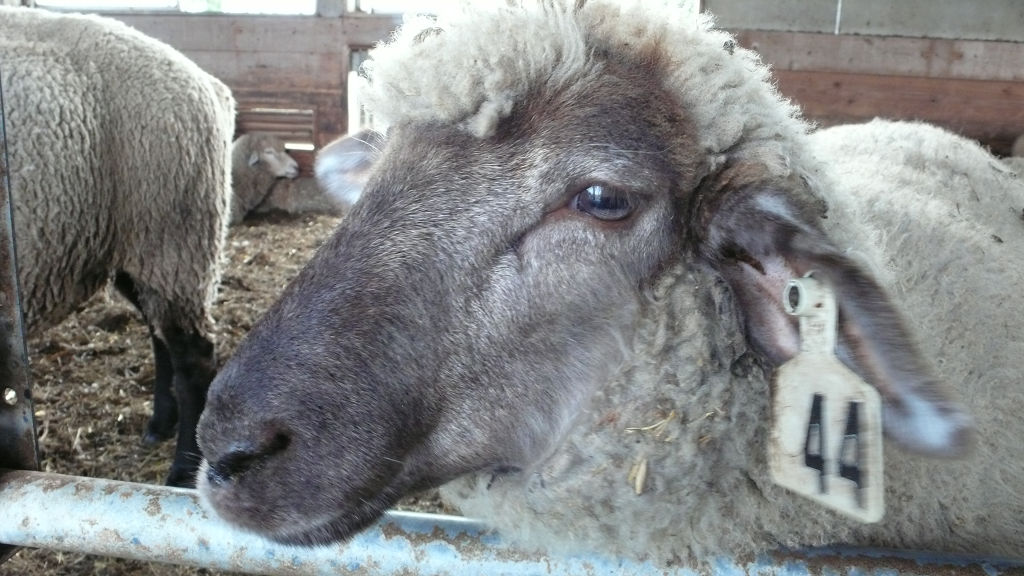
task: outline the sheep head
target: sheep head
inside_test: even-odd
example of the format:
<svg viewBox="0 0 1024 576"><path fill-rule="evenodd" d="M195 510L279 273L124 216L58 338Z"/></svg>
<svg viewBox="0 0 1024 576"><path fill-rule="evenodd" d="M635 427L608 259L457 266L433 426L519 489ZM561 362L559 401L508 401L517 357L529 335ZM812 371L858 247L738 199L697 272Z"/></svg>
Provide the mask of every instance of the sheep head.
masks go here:
<svg viewBox="0 0 1024 576"><path fill-rule="evenodd" d="M267 133L254 133L249 135L249 140L246 144L248 154L246 158L246 164L252 168L257 168L276 178L294 179L299 173L297 161L289 155L283 142L273 134Z"/></svg>
<svg viewBox="0 0 1024 576"><path fill-rule="evenodd" d="M773 102L775 118L723 119L716 133L714 114L695 106L676 86L680 57L666 48L678 39L664 18L645 16L647 42L623 43L605 29L618 20L608 7L593 2L580 10L551 8L531 26L555 25L553 71L533 61L501 98L472 100L461 114L391 114L392 128L362 196L338 229L249 334L212 386L198 436L206 460L198 482L204 496L224 518L283 542L314 543L340 539L365 526L405 494L475 471L524 469L550 456L591 396L621 363L646 294L670 266L690 269L708 285L726 281L740 310L750 345L771 362L783 361L795 351L796 331L778 301L784 280L813 268L834 285L841 299L846 360L885 394L897 441L935 455L960 453L967 445L970 423L935 383L893 306L872 277L844 255L819 227L825 205L801 173L803 126L760 75L734 90ZM477 49L456 62L444 43L446 32L416 35L414 57L468 66L467 74L483 74L512 51L494 30L454 41L458 50ZM517 28L503 8L478 27ZM717 45L711 63L726 63L742 51ZM711 305L691 311L713 321L729 322ZM514 48L530 28L508 39ZM726 132L738 130L720 150Z"/></svg>

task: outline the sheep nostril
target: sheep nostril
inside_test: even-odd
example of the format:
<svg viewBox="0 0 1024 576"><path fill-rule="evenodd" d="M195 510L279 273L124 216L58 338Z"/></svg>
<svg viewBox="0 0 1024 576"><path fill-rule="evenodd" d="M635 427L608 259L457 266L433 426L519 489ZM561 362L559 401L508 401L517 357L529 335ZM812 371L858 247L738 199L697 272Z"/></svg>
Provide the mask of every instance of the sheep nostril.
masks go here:
<svg viewBox="0 0 1024 576"><path fill-rule="evenodd" d="M292 440L288 434L281 432L277 432L257 447L250 445L237 445L225 455L215 461L210 461L206 474L208 481L213 485L220 485L228 482L240 475L260 465L272 456L285 450Z"/></svg>

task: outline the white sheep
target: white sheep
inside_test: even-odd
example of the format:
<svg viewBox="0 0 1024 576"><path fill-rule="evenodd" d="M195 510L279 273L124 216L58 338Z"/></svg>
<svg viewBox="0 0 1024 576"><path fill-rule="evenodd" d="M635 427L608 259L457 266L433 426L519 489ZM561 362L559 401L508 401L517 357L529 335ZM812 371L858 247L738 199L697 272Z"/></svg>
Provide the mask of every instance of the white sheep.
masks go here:
<svg viewBox="0 0 1024 576"><path fill-rule="evenodd" d="M0 8L0 71L2 75L18 266L27 328L32 333L59 322L113 278L115 286L143 313L151 332L156 362L154 415L147 428L146 439L153 442L171 436L178 425L178 444L168 483L191 485L197 464L194 432L215 367L209 312L218 285L229 203L229 148L234 122L234 103L228 88L176 51L112 19L23 8Z"/></svg>
<svg viewBox="0 0 1024 576"><path fill-rule="evenodd" d="M775 90L767 68L729 35L669 2L556 1L468 7L446 18L409 24L370 55L368 106L391 128L374 172L349 216L254 328L215 380L198 433L205 460L198 479L202 496L225 519L280 541L310 544L345 538L412 490L441 485L446 499L527 545L558 550L594 549L669 564L828 542L1010 556L1024 548L1022 376L1024 310L1013 296L1023 283L1024 184L976 144L928 125L882 122L814 131ZM800 348L795 319L785 315L781 300L786 281L811 271L837 294L841 359L882 394L885 432L885 517L863 525L772 483L767 462L773 372ZM809 414L796 411L781 420L813 423Z"/></svg>
<svg viewBox="0 0 1024 576"><path fill-rule="evenodd" d="M264 132L254 132L244 134L237 138L232 145L232 188L231 223L235 224L242 221L246 215L259 206L270 194L280 179L295 179L299 172L298 164L288 153L282 140L273 134Z"/></svg>

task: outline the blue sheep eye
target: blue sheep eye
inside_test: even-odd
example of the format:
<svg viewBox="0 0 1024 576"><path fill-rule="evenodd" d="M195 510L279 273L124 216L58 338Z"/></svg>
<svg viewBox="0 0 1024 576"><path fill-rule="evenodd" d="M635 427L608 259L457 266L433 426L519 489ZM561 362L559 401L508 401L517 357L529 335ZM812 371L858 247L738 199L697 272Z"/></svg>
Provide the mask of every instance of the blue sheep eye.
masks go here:
<svg viewBox="0 0 1024 576"><path fill-rule="evenodd" d="M590 215L600 220L609 221L621 220L629 216L632 212L633 208L628 194L623 191L603 185L591 185L579 192L573 199L571 203L571 208Z"/></svg>

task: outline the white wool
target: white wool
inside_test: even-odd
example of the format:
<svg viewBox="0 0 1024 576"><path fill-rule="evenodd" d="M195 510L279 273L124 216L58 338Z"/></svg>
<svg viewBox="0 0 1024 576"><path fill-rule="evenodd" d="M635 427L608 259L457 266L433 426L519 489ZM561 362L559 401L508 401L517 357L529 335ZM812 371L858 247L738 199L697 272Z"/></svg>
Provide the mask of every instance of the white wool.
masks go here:
<svg viewBox="0 0 1024 576"><path fill-rule="evenodd" d="M230 193L229 139L234 127L234 102L229 89L174 49L111 18L0 6L0 62L3 66L7 129L9 143L20 279L27 322L32 331L58 322L103 285L112 271L123 270L155 292L142 298L147 317L158 326L174 314L204 326L219 280Z"/></svg>
<svg viewBox="0 0 1024 576"><path fill-rule="evenodd" d="M694 124L704 166L715 171L723 157L753 160L772 176L800 175L830 207L825 231L886 286L911 322L940 377L958 390L969 412L978 416L979 445L972 459L950 462L930 460L886 447L888 514L880 524L861 526L772 485L765 461L770 375L743 360L746 349L729 292L720 278L682 265L664 272L638 318L631 354L615 377L599 388L554 456L519 476L463 478L444 487L444 494L470 515L482 516L522 543L548 549L595 549L671 564L724 552L739 554L781 546L809 546L838 542L1008 555L1024 548L1024 493L1020 490L1022 419L1006 405L1020 405L1023 309L1006 296L1024 283L1019 257L1024 245L1024 184L1009 169L969 141L924 125L881 123L813 133L793 105L779 95L758 55L737 46L732 37L670 2L632 1L619 3L591 1L574 13L573 3L552 1L472 8L405 26L390 42L375 49L365 71L369 79L368 108L388 124L433 122L458 126L483 139L492 136L499 121L536 94L583 86L603 69L601 53L621 54L627 63L657 55L663 67L662 85ZM709 298L721 317L708 318L692 311L708 309ZM646 479L637 495L635 469L646 468Z"/></svg>
<svg viewBox="0 0 1024 576"><path fill-rule="evenodd" d="M675 2L627 0L620 3L589 2L574 16L572 2L526 2L514 7L487 4L450 12L435 19L419 18L402 27L389 42L374 49L363 69L369 80L365 106L387 125L413 121L459 123L481 138L492 134L497 121L509 114L514 104L523 101L538 84L554 92L600 72L600 63L590 55L594 47L640 55L655 51L667 55L672 72L664 84L695 121L703 148L712 156L751 141L774 141L780 159L802 155L793 148L808 128L795 107L782 99L769 79L769 71L756 53L739 47L728 33L713 29L710 16L695 16ZM494 51L495 39L500 39L501 48Z"/></svg>

